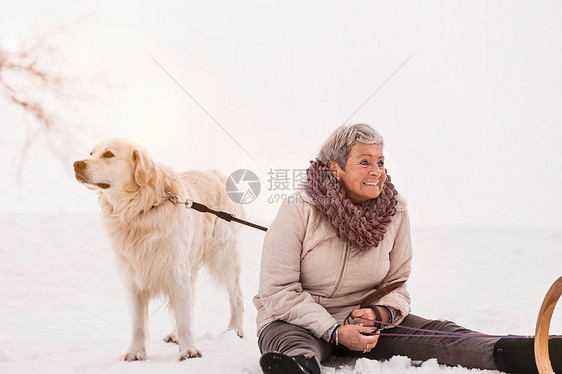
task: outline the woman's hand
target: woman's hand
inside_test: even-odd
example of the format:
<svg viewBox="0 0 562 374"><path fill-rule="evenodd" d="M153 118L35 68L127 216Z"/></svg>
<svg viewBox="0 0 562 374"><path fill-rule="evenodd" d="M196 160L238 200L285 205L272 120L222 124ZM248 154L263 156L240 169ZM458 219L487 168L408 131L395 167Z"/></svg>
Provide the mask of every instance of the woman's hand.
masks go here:
<svg viewBox="0 0 562 374"><path fill-rule="evenodd" d="M355 324L370 327L374 327L376 318L375 314L371 308L360 308L360 306L355 306L352 311L351 316L354 320Z"/></svg>
<svg viewBox="0 0 562 374"><path fill-rule="evenodd" d="M354 320L355 323L359 325L371 327L375 326L375 322L377 318L374 312L371 308L360 308L360 306L356 306L352 311L351 316ZM383 307L375 306L383 319L379 322L383 322L388 323L390 319L388 311Z"/></svg>
<svg viewBox="0 0 562 374"><path fill-rule="evenodd" d="M338 328L338 333L339 343L354 351L360 351L364 353L370 352L376 345L380 335L362 335L365 334L371 334L376 331L371 327L356 325L344 325L339 327Z"/></svg>

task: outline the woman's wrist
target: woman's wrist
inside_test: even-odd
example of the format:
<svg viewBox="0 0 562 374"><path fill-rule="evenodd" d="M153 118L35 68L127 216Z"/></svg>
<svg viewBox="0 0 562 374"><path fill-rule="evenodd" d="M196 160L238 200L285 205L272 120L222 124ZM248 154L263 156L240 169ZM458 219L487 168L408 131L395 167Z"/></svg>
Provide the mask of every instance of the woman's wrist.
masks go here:
<svg viewBox="0 0 562 374"><path fill-rule="evenodd" d="M400 312L394 308L384 305L382 307L386 309L387 310L389 315L389 319L388 323L395 323L395 322L397 318L400 314Z"/></svg>
<svg viewBox="0 0 562 374"><path fill-rule="evenodd" d="M323 334L321 338L329 343L333 342L334 340L334 336L337 329L340 325L340 324L335 323L337 324L335 324Z"/></svg>
<svg viewBox="0 0 562 374"><path fill-rule="evenodd" d="M332 334L333 335L332 340L338 347L339 344L339 327L342 325L337 324Z"/></svg>
<svg viewBox="0 0 562 374"><path fill-rule="evenodd" d="M392 321L392 316L391 311L384 306L378 305L374 305L369 307L373 312L375 315L375 326L378 330L379 329L383 328L387 323L391 323Z"/></svg>

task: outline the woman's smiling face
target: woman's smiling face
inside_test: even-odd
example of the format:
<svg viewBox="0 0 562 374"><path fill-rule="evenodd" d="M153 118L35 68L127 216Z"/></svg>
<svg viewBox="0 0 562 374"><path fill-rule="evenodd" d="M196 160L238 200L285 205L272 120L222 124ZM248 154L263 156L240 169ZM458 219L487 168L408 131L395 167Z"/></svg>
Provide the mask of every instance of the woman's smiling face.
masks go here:
<svg viewBox="0 0 562 374"><path fill-rule="evenodd" d="M346 193L347 198L354 204L359 204L371 199L378 197L382 191L386 177L384 165L384 157L381 144L369 144L357 143L352 146L345 166L345 170L342 170L336 162L330 161L328 166L339 180Z"/></svg>

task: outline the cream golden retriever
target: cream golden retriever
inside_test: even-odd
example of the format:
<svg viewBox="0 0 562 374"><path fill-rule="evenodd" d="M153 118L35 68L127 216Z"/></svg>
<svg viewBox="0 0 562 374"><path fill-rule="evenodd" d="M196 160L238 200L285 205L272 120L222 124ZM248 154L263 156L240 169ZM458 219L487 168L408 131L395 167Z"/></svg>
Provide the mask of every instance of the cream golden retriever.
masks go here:
<svg viewBox="0 0 562 374"><path fill-rule="evenodd" d="M230 321L227 330L234 330L239 336L243 336L242 325L243 303L239 282L240 264L237 242L237 233L239 226L219 219L211 214L198 212L173 203L169 199L169 194L202 203L214 209L230 212L239 217L243 216L242 207L230 200L225 191L225 179L218 171L190 171L179 174L154 162L145 151L127 139L113 138L101 142L90 152L90 158L74 162L76 179L90 189L97 191L102 212L103 223L108 232L125 285L131 297L132 311L132 334L129 348L121 359L127 361L144 360L146 356L146 342L148 334L148 306L151 299L157 297L166 297L174 322L174 331L163 339L168 342L179 344L179 360L202 356L194 344L191 313L193 296L193 283L200 267L204 265L213 279L228 291L230 302Z"/></svg>

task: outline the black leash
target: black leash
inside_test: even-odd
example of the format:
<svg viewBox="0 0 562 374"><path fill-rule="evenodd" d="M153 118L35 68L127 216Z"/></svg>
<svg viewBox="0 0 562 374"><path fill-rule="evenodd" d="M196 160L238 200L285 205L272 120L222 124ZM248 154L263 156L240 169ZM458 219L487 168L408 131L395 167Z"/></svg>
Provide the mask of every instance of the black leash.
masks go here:
<svg viewBox="0 0 562 374"><path fill-rule="evenodd" d="M168 192L165 192L170 195L168 199L175 204L183 204L186 208L190 208L200 212L213 214L218 217L228 222L234 221L263 231L267 231L267 228L244 220L235 217L235 215L226 212L213 210L214 209L209 208L203 204L187 199L185 201L181 201L178 196L172 194Z"/></svg>

